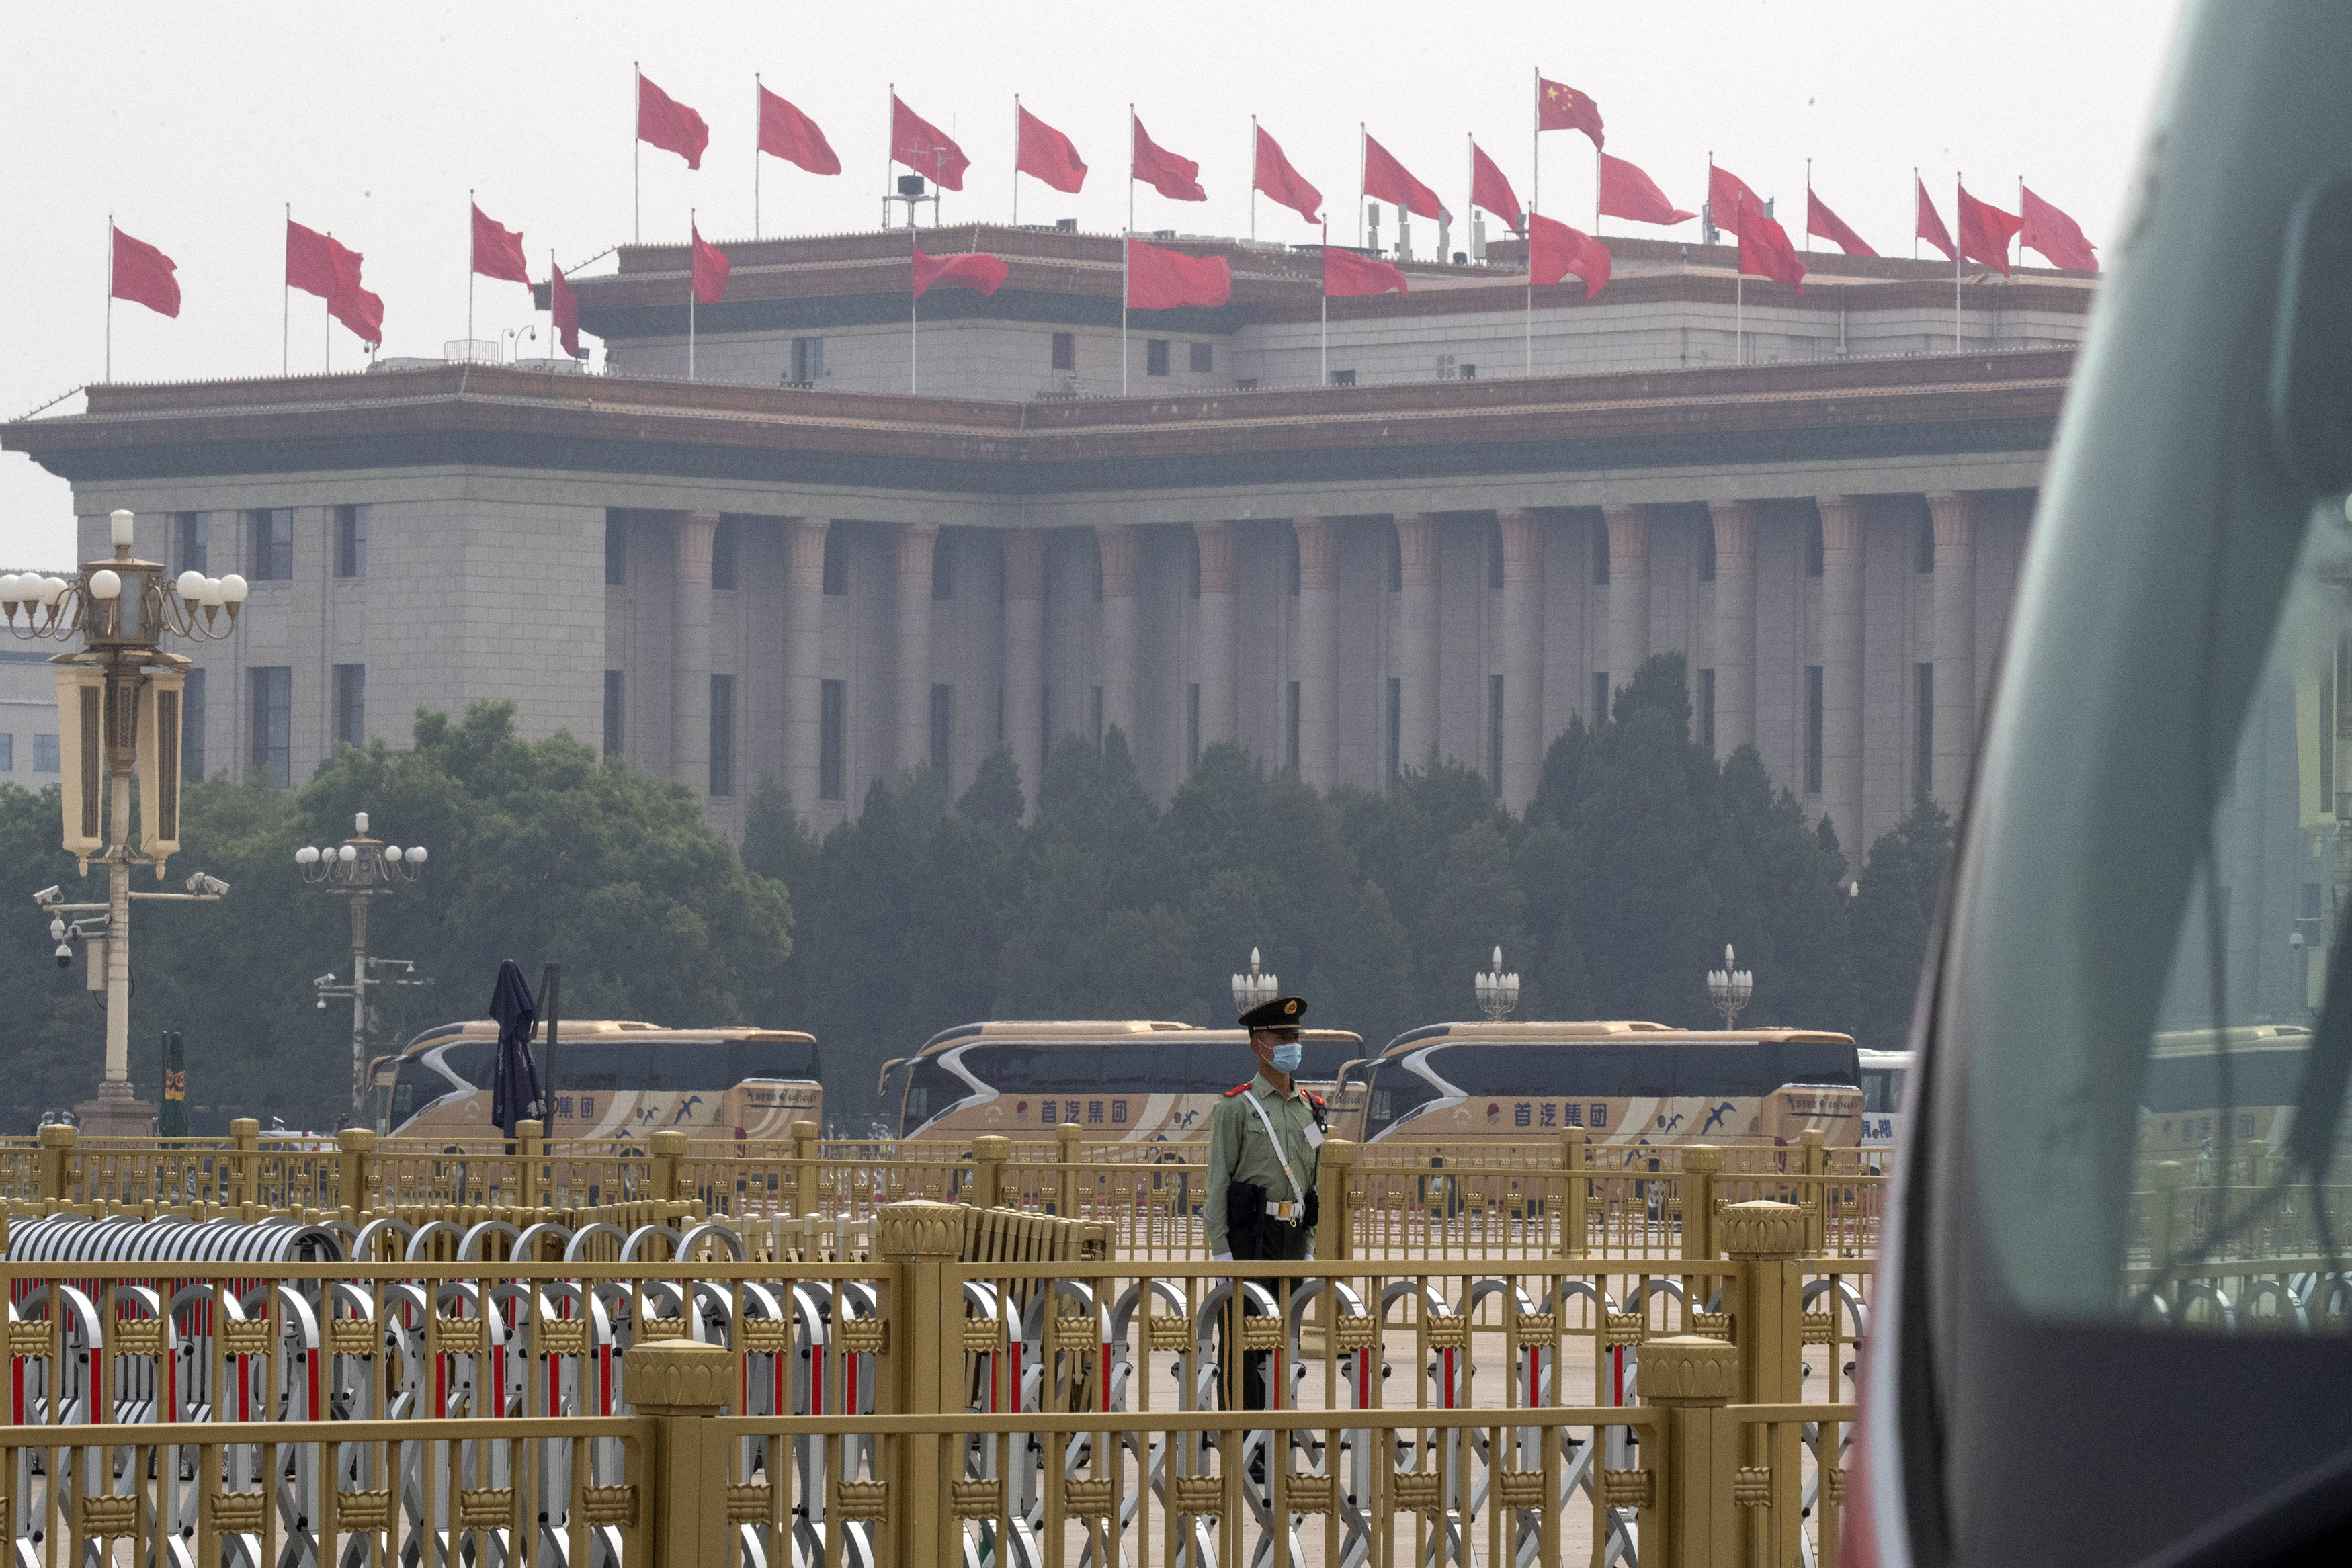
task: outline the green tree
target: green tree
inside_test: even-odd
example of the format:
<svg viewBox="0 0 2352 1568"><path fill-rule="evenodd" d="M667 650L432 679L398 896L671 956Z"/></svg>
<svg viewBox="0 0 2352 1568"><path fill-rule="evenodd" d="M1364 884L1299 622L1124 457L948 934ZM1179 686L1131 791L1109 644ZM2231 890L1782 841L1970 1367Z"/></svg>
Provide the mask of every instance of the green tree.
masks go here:
<svg viewBox="0 0 2352 1568"><path fill-rule="evenodd" d="M1853 945L1857 982L1857 1038L1861 1044L1875 1049L1898 1050L1906 1039L1924 956L1927 922L1917 889L1913 855L1899 831L1890 831L1874 843L1851 903Z"/></svg>

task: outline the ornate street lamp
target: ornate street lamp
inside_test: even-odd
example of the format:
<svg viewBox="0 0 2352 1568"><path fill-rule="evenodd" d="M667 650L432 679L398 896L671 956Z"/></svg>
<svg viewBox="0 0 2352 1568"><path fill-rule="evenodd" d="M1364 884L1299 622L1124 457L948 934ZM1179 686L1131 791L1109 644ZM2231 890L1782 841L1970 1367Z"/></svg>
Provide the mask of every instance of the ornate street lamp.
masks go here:
<svg viewBox="0 0 2352 1568"><path fill-rule="evenodd" d="M1490 1021L1503 1021L1515 1008L1520 990L1520 977L1516 973L1505 973L1502 969L1502 954L1498 945L1493 951L1492 972L1474 974L1474 989L1479 1009Z"/></svg>
<svg viewBox="0 0 2352 1568"><path fill-rule="evenodd" d="M1253 947L1250 956L1250 967L1247 974L1234 974L1231 980L1232 992L1237 1014L1247 1012L1250 1009L1274 999L1281 994L1279 977L1271 973L1262 973L1259 949Z"/></svg>
<svg viewBox="0 0 2352 1568"><path fill-rule="evenodd" d="M110 516L111 559L85 562L72 580L34 573L0 575L0 624L19 639L83 641L80 650L56 655L64 846L86 876L92 859L108 866L109 895L106 904L63 904L53 888L37 901L54 922L65 913L104 912L107 1012L104 1066L98 1101L83 1108L82 1129L94 1135L145 1135L151 1113L137 1102L128 1074L131 899L215 902L228 885L200 873L181 894L131 892L131 866L152 865L160 883L169 856L179 849L184 683L193 661L160 648L165 635L206 642L231 635L247 588L241 576L211 579L193 570L167 581L163 565L132 558L133 512L117 509ZM138 846L131 844L131 780L138 777L142 820Z"/></svg>
<svg viewBox="0 0 2352 1568"><path fill-rule="evenodd" d="M352 1005L352 1126L364 1126L367 1082L366 992L370 985L430 983L415 979L414 960L367 956L368 906L373 898L390 894L398 884L415 883L429 855L424 847L385 844L368 836L369 816L363 811L354 814L354 836L338 845L298 848L294 856L305 882L349 897L353 960L352 980L339 984L331 972L313 981L322 1011L330 998L350 998ZM378 977L376 970L401 970L400 977Z"/></svg>
<svg viewBox="0 0 2352 1568"><path fill-rule="evenodd" d="M1726 944L1724 969L1709 971L1706 979L1712 1004L1724 1017L1727 1030L1733 1028L1738 1015L1749 1000L1753 988L1753 973L1737 968L1733 946Z"/></svg>

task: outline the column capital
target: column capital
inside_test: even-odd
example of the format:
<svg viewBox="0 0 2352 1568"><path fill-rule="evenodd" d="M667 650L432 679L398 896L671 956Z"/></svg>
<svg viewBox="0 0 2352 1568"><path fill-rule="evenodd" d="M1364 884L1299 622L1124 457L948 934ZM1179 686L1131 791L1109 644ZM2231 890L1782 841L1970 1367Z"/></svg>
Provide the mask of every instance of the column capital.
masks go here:
<svg viewBox="0 0 2352 1568"><path fill-rule="evenodd" d="M1229 520L1219 519L1196 522L1192 527L1198 549L1201 591L1204 594L1229 594L1237 591L1238 580L1235 526Z"/></svg>
<svg viewBox="0 0 2352 1568"><path fill-rule="evenodd" d="M1649 525L1648 508L1640 505L1603 506L1603 515L1609 533L1612 573L1630 567L1637 571L1645 568Z"/></svg>
<svg viewBox="0 0 2352 1568"><path fill-rule="evenodd" d="M1102 590L1105 598L1133 598L1137 593L1139 558L1139 532L1133 525L1097 525L1094 529L1102 566Z"/></svg>
<svg viewBox="0 0 2352 1568"><path fill-rule="evenodd" d="M1403 584L1407 587L1434 586L1439 581L1439 518L1433 513L1398 513L1391 517L1398 536Z"/></svg>
<svg viewBox="0 0 2352 1568"><path fill-rule="evenodd" d="M788 582L813 579L821 582L824 565L824 549L831 525L830 519L801 516L781 518L785 552L785 570Z"/></svg>
<svg viewBox="0 0 2352 1568"><path fill-rule="evenodd" d="M1718 573L1727 558L1744 564L1752 559L1756 504L1750 499L1715 500L1706 502L1712 521Z"/></svg>
<svg viewBox="0 0 2352 1568"><path fill-rule="evenodd" d="M1506 582L1538 582L1541 578L1544 512L1532 508L1497 510L1496 517L1501 538Z"/></svg>
<svg viewBox="0 0 2352 1568"><path fill-rule="evenodd" d="M1815 500L1822 526L1824 555L1828 557L1861 551L1868 508L1861 497L1832 495L1817 497Z"/></svg>
<svg viewBox="0 0 2352 1568"><path fill-rule="evenodd" d="M1930 510L1936 547L1939 554L1948 551L1965 551L1971 548L1979 510L1979 493L1970 491L1927 492L1926 499Z"/></svg>
<svg viewBox="0 0 2352 1568"><path fill-rule="evenodd" d="M927 585L931 572L934 551L940 529L937 524L898 524L895 540L897 571L902 581L910 577L920 578Z"/></svg>
<svg viewBox="0 0 2352 1568"><path fill-rule="evenodd" d="M715 530L720 516L716 511L689 511L674 515L673 534L678 572L683 579L707 586L710 577Z"/></svg>
<svg viewBox="0 0 2352 1568"><path fill-rule="evenodd" d="M1292 524L1299 549L1301 591L1329 590L1338 587L1340 528L1337 519L1326 516L1294 517Z"/></svg>
<svg viewBox="0 0 2352 1568"><path fill-rule="evenodd" d="M1003 598L1009 601L1031 601L1042 600L1044 540L1040 529L1023 528L1006 530L1002 534L1004 561Z"/></svg>

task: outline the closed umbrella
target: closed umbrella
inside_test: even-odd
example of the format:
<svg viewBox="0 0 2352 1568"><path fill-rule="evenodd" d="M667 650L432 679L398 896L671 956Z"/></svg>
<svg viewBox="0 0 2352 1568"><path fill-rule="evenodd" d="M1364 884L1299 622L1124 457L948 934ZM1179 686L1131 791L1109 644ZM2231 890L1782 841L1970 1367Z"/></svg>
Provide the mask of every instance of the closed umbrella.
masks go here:
<svg viewBox="0 0 2352 1568"><path fill-rule="evenodd" d="M493 1082L492 1119L503 1134L512 1138L517 1122L543 1117L544 1101L541 1079L532 1057L531 1043L537 1019L537 1006L520 967L510 958L502 962L488 1012L500 1029Z"/></svg>

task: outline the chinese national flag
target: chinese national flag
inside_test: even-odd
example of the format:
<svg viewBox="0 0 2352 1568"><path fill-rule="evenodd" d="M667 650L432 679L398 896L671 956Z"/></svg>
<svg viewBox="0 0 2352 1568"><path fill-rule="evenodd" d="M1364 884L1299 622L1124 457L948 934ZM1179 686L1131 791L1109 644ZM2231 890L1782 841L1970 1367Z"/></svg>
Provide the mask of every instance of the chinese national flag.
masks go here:
<svg viewBox="0 0 2352 1568"><path fill-rule="evenodd" d="M485 214L478 205L472 206L472 272L480 275L530 285L520 231L507 230Z"/></svg>
<svg viewBox="0 0 2352 1568"><path fill-rule="evenodd" d="M1163 150L1150 140L1139 120L1135 120L1130 178L1149 183L1161 195L1177 201L1206 201L1205 190L1197 183L1199 163Z"/></svg>
<svg viewBox="0 0 2352 1568"><path fill-rule="evenodd" d="M2099 271L2095 248L2070 216L2021 186L2021 244L2040 253L2058 267L2094 272Z"/></svg>
<svg viewBox="0 0 2352 1568"><path fill-rule="evenodd" d="M176 265L156 246L128 235L118 228L112 230L110 297L142 304L164 316L175 319L179 313L182 296L175 277Z"/></svg>
<svg viewBox="0 0 2352 1568"><path fill-rule="evenodd" d="M1408 282L1400 269L1386 263L1326 244L1323 247L1323 294L1332 298L1378 295L1391 291L1409 295Z"/></svg>
<svg viewBox="0 0 2352 1568"><path fill-rule="evenodd" d="M637 139L683 157L690 169L698 169L699 160L709 141L708 126L697 111L674 100L648 78L639 76Z"/></svg>
<svg viewBox="0 0 2352 1568"><path fill-rule="evenodd" d="M1364 142L1364 190L1366 196L1389 201L1414 214L1434 220L1444 214L1443 207L1434 193L1409 173L1398 161L1374 140L1367 136Z"/></svg>
<svg viewBox="0 0 2352 1568"><path fill-rule="evenodd" d="M1612 272L1612 256L1603 243L1560 222L1533 214L1528 220L1532 280L1538 285L1555 285L1572 272L1584 281L1588 300L1606 286Z"/></svg>
<svg viewBox="0 0 2352 1568"><path fill-rule="evenodd" d="M758 90L759 111L758 151L793 162L810 172L825 175L839 174L842 165L818 126L794 106L761 86Z"/></svg>
<svg viewBox="0 0 2352 1568"><path fill-rule="evenodd" d="M579 307L576 294L557 267L551 261L550 300L551 322L565 354L575 359L583 357L578 340L579 323Z"/></svg>
<svg viewBox="0 0 2352 1568"><path fill-rule="evenodd" d="M1127 304L1132 308L1157 309L1188 307L1220 307L1229 302L1231 295L1231 267L1225 259L1218 256L1196 257L1131 240L1127 240Z"/></svg>
<svg viewBox="0 0 2352 1568"><path fill-rule="evenodd" d="M958 145L893 95L891 160L910 168L946 190L961 191L970 162Z"/></svg>
<svg viewBox="0 0 2352 1568"><path fill-rule="evenodd" d="M1538 78L1538 131L1570 129L1586 131L1598 150L1604 145L1602 120L1596 102L1587 95L1563 84Z"/></svg>
<svg viewBox="0 0 2352 1568"><path fill-rule="evenodd" d="M1948 258L1957 260L1958 254L1950 236L1924 184L1915 174L1915 184L1916 188L1916 216L1915 235L1917 239L1925 241L1942 252Z"/></svg>
<svg viewBox="0 0 2352 1568"><path fill-rule="evenodd" d="M1600 206L1601 214L1658 225L1672 225L1690 219L1697 214L1675 207L1651 178L1640 168L1628 162L1604 153L1601 154Z"/></svg>
<svg viewBox="0 0 2352 1568"><path fill-rule="evenodd" d="M966 253L932 256L922 252L918 245L912 251L913 295L919 298L934 284L969 287L986 295L992 295L1009 275L1009 265L998 256L982 253Z"/></svg>
<svg viewBox="0 0 2352 1568"><path fill-rule="evenodd" d="M1847 256L1874 256L1878 254L1864 241L1809 188L1807 232L1811 235L1827 239L1838 244Z"/></svg>
<svg viewBox="0 0 2352 1568"><path fill-rule="evenodd" d="M346 293L328 302L328 312L363 342L379 346L383 340L383 304L380 297L354 283Z"/></svg>
<svg viewBox="0 0 2352 1568"><path fill-rule="evenodd" d="M1804 268L1799 254L1780 225L1759 211L1746 208L1744 199L1735 214L1738 220L1738 273L1765 277L1801 287Z"/></svg>
<svg viewBox="0 0 2352 1568"><path fill-rule="evenodd" d="M358 285L362 256L325 235L288 220L285 283L331 301Z"/></svg>
<svg viewBox="0 0 2352 1568"><path fill-rule="evenodd" d="M1742 180L1722 166L1710 163L1708 198L1711 220L1721 230L1738 235L1742 216L1761 217L1766 213L1763 202Z"/></svg>
<svg viewBox="0 0 2352 1568"><path fill-rule="evenodd" d="M693 296L698 303L715 305L724 300L730 264L721 249L700 239L698 229L690 227L692 259L691 269Z"/></svg>
<svg viewBox="0 0 2352 1568"><path fill-rule="evenodd" d="M1254 162L1254 188L1299 214L1308 224L1319 224L1320 193L1296 172L1271 134L1257 129Z"/></svg>
<svg viewBox="0 0 2352 1568"><path fill-rule="evenodd" d="M1524 227L1524 212L1507 179L1498 167L1473 141L1471 145L1473 175L1471 198L1473 204L1502 217L1515 230Z"/></svg>
<svg viewBox="0 0 2352 1568"><path fill-rule="evenodd" d="M1081 188L1087 169L1067 137L1024 109L1016 110L1017 139L1016 172L1026 172L1064 193L1076 193Z"/></svg>
<svg viewBox="0 0 2352 1568"><path fill-rule="evenodd" d="M2009 243L2021 226L2021 219L1969 195L1963 185L1958 188L1958 232L1961 256L2010 275Z"/></svg>

